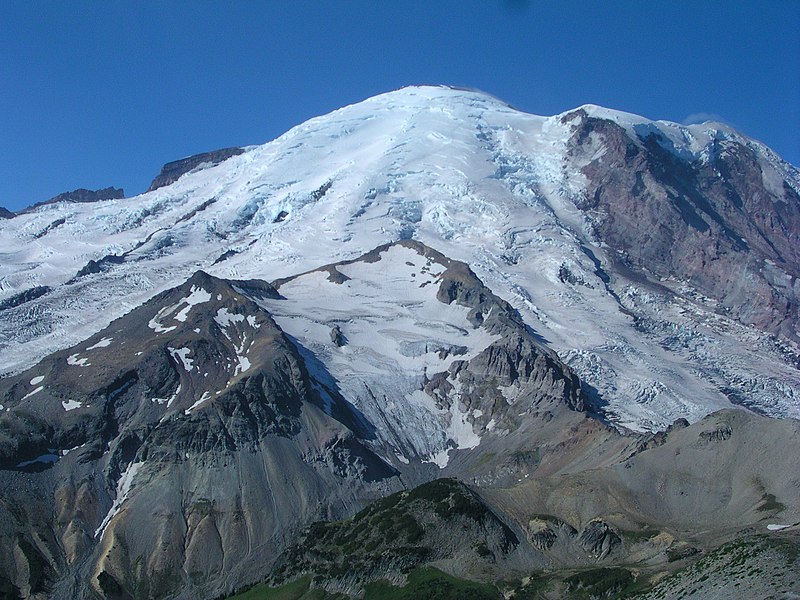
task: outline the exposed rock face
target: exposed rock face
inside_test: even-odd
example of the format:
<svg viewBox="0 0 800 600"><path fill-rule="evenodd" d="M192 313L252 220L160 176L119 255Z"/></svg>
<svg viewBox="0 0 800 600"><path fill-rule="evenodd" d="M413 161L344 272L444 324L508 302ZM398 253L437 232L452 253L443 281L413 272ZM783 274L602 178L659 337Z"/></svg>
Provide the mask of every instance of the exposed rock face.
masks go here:
<svg viewBox="0 0 800 600"><path fill-rule="evenodd" d="M603 558L613 551L613 549L620 545L622 541L618 534L606 523L602 520L596 519L587 524L579 538L579 542L584 549L591 555L599 559Z"/></svg>
<svg viewBox="0 0 800 600"><path fill-rule="evenodd" d="M198 154L164 164L158 176L152 181L150 186L147 191L152 191L171 184L178 180L181 176L193 170L218 164L231 157L244 153L244 149L237 147L231 147Z"/></svg>
<svg viewBox="0 0 800 600"><path fill-rule="evenodd" d="M4 207L0 207L0 219L8 219L12 218L16 215L15 214Z"/></svg>
<svg viewBox="0 0 800 600"><path fill-rule="evenodd" d="M109 187L101 189L92 190L80 188L70 192L64 192L50 199L33 205L24 209L20 214L33 210L41 206L53 204L61 202L84 203L96 202L105 200L120 199L124 198L125 194L122 188Z"/></svg>
<svg viewBox="0 0 800 600"><path fill-rule="evenodd" d="M584 411L585 401L581 383L556 355L538 342L514 308L491 292L466 264L450 259L419 241L405 240L381 246L357 258L328 265L300 275L272 282L292 307L303 303L303 314L288 310L286 301L266 303L285 329L330 368L335 380L327 386L345 395L376 427L376 437L383 443L386 454L402 461L415 457L444 468L450 460L450 452L476 447L487 432L516 430L522 414L540 410ZM324 325L327 335L315 337L314 330ZM386 307L391 301L400 309Z"/></svg>
<svg viewBox="0 0 800 600"><path fill-rule="evenodd" d="M577 536L577 532L573 527L561 520L550 515L535 515L529 520L527 528L528 538L534 548L541 551L549 550L556 542L560 534L569 537Z"/></svg>
<svg viewBox="0 0 800 600"><path fill-rule="evenodd" d="M591 216L598 237L618 252L622 262L664 278L676 277L688 282L718 302L718 309L743 321L774 332L782 332L796 338L800 292L800 196L797 189L780 175L769 158L780 161L765 149L754 150L753 143L718 130L706 150L698 156L676 146L655 127L635 126L636 137L614 121L590 116L582 109L563 116L563 122L572 124L571 152L582 168L587 184L584 200L578 206Z"/></svg>
<svg viewBox="0 0 800 600"><path fill-rule="evenodd" d="M342 516L352 507L400 487L395 470L367 448L351 429L322 410L346 415L347 407L324 407L302 358L265 310L252 300L277 295L267 283L255 281L226 282L199 272L184 285L161 294L80 345L52 355L18 377L0 380L0 401L6 409L0 417L0 577L29 594L49 587L57 597L122 597L212 597L231 583L259 578L301 525L316 519Z"/></svg>

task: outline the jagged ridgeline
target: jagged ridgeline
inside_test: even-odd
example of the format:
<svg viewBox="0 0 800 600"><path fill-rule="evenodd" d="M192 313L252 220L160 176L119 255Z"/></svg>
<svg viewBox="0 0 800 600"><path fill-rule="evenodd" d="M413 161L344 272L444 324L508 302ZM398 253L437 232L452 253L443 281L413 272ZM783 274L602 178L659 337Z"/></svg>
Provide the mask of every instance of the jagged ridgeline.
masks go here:
<svg viewBox="0 0 800 600"><path fill-rule="evenodd" d="M547 118L524 114L484 93L424 85L398 90L311 120L264 146L223 149L167 163L146 194L127 199L118 188L65 194L16 214L0 215L0 597L94 599L296 598L719 598L784 597L799 594L797 576L800 463L796 454L800 393L797 317L800 269L800 178L797 171L761 144L718 122L685 127L591 106Z"/></svg>

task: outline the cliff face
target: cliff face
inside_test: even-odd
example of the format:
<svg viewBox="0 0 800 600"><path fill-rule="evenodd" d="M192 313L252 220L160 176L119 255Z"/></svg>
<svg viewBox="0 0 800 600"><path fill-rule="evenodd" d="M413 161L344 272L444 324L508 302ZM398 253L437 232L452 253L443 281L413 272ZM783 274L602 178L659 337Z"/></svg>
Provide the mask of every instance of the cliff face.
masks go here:
<svg viewBox="0 0 800 600"><path fill-rule="evenodd" d="M796 337L800 291L800 196L794 186L779 176L773 164L743 139L717 131L702 154L694 155L677 146L656 127L634 126L635 134L611 120L588 116L587 112L579 110L562 117L573 129L569 147L587 181L585 196L578 206L590 216L599 238L617 252L620 260L637 269L645 269L659 277L681 279L717 301L718 309L746 323Z"/></svg>
<svg viewBox="0 0 800 600"><path fill-rule="evenodd" d="M92 190L81 188L68 192L62 193L48 200L37 203L20 211L20 214L28 212L42 206L54 204L62 202L79 203L86 203L97 202L105 200L121 199L125 197L123 188L108 187L102 189Z"/></svg>
<svg viewBox="0 0 800 600"><path fill-rule="evenodd" d="M275 296L275 290L263 282L226 282L199 272L185 284L161 294L80 345L48 357L23 375L0 381L2 404L9 409L0 415L0 478L2 482L0 578L26 596L48 589L58 597L163 597L176 593L191 597L213 596L226 586L226 576L237 582L259 577L303 524L318 518L334 518L399 487L395 469L373 453L346 425L326 413L302 357L269 315L248 297Z"/></svg>
<svg viewBox="0 0 800 600"><path fill-rule="evenodd" d="M152 191L171 184L178 180L181 176L204 165L211 166L218 164L229 158L243 153L244 149L237 147L231 147L198 154L164 164L159 174L151 183L147 191Z"/></svg>

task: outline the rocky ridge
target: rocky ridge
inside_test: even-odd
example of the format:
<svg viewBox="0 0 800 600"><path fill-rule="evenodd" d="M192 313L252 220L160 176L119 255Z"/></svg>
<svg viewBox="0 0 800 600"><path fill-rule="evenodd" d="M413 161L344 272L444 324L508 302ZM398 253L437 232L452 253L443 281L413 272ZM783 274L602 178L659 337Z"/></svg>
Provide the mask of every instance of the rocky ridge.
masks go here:
<svg viewBox="0 0 800 600"><path fill-rule="evenodd" d="M147 191L149 192L173 183L186 173L216 165L226 160L231 157L244 153L244 149L237 147L230 147L197 154L164 164L159 174L152 181Z"/></svg>

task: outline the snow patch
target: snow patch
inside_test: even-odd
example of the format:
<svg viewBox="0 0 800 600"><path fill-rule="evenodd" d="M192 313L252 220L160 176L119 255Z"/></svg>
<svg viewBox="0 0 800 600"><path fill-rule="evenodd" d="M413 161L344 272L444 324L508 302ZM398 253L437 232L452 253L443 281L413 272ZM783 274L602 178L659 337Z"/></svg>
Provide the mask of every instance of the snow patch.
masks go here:
<svg viewBox="0 0 800 600"><path fill-rule="evenodd" d="M29 383L31 384L29 385L35 386L42 382L44 380L44 376L36 376L31 379Z"/></svg>
<svg viewBox="0 0 800 600"><path fill-rule="evenodd" d="M195 306L207 302L211 299L211 294L198 286L192 286L190 290L189 296L181 299L177 304L163 308L148 322L148 326L157 333L166 333L176 329L178 325L165 326L162 321L177 311L172 318L180 322L185 322L191 309Z"/></svg>
<svg viewBox="0 0 800 600"><path fill-rule="evenodd" d="M67 364L74 366L86 367L92 365L89 363L87 358L79 358L79 353L70 355L67 359Z"/></svg>
<svg viewBox="0 0 800 600"><path fill-rule="evenodd" d="M95 349L100 348L106 347L110 345L113 339L112 337L104 338L99 341L95 344L91 346L86 348L87 351Z"/></svg>
<svg viewBox="0 0 800 600"><path fill-rule="evenodd" d="M213 320L222 328L225 328L238 322L246 320L244 315L229 312L227 308L223 307L218 310Z"/></svg>
<svg viewBox="0 0 800 600"><path fill-rule="evenodd" d="M247 357L237 354L238 364L235 368L234 376L235 376L248 370L251 366L250 360Z"/></svg>
<svg viewBox="0 0 800 600"><path fill-rule="evenodd" d="M61 402L62 406L65 411L69 411L80 408L83 406L82 402L73 400L67 400Z"/></svg>
<svg viewBox="0 0 800 600"><path fill-rule="evenodd" d="M211 398L211 393L207 391L202 394L201 398L194 403L194 404L184 411L185 415L189 415L194 409L200 406L204 403Z"/></svg>
<svg viewBox="0 0 800 600"><path fill-rule="evenodd" d="M170 407L179 394L181 389L180 383L173 394L170 398L152 398L151 401L160 405L166 403L168 408Z"/></svg>
<svg viewBox="0 0 800 600"><path fill-rule="evenodd" d="M175 349L168 346L168 350L174 359L182 364L184 368L187 372L191 372L193 368L193 359L191 359L187 356L192 352L189 348L185 348Z"/></svg>
<svg viewBox="0 0 800 600"><path fill-rule="evenodd" d="M185 302L186 306L182 310L175 315L174 319L181 322L185 322L192 307L207 302L211 300L211 294L205 290L197 286L193 286L190 290L190 295L183 299L178 303L178 307Z"/></svg>
<svg viewBox="0 0 800 600"><path fill-rule="evenodd" d="M134 479L144 462L137 462L129 464L125 471L121 475L117 483L116 490L116 497L111 508L95 532L94 537L101 539L108 525L112 519L119 511L122 505L127 499L132 488Z"/></svg>
<svg viewBox="0 0 800 600"><path fill-rule="evenodd" d="M60 451L61 457L66 456L70 453L86 446L86 443L85 443L78 446L72 448L66 449Z"/></svg>

